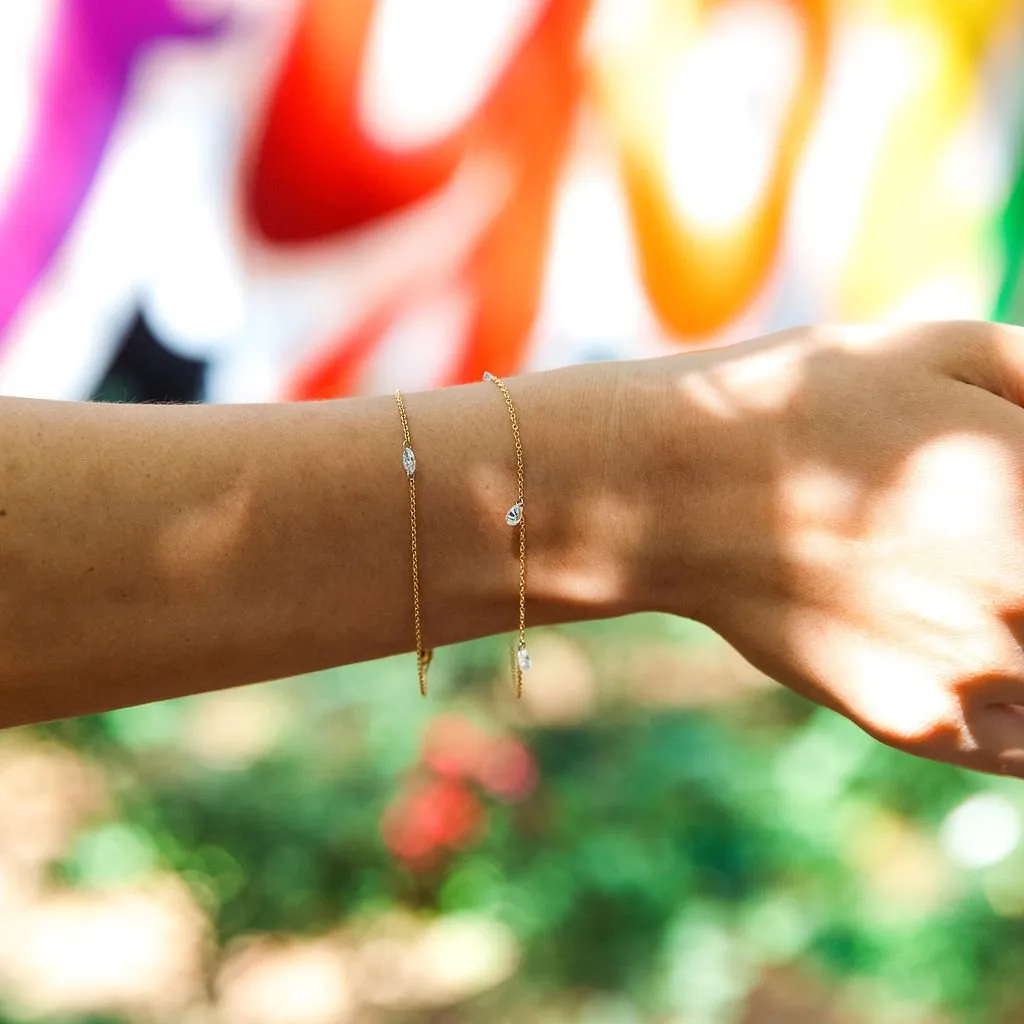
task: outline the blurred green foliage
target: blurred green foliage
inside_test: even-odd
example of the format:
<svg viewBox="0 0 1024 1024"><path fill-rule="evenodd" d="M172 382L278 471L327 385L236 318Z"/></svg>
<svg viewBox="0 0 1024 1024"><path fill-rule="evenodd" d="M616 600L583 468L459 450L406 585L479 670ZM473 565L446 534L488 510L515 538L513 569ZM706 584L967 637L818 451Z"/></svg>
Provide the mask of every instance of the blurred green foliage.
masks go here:
<svg viewBox="0 0 1024 1024"><path fill-rule="evenodd" d="M740 691L727 679L696 707L684 707L690 683L707 682L709 637L690 626L646 618L550 633L550 639L584 654L594 695L572 714L539 713L508 698L501 641L470 644L439 654L429 701L417 698L411 659L403 658L269 684L227 696L198 697L57 724L32 733L71 746L100 764L113 801L84 824L49 868L52 886L101 891L169 870L183 879L210 920L209 975L238 939L255 933L313 937L400 910L421 919L472 914L506 925L523 955L512 977L442 1009L383 1010L366 1020L541 1021L546 1006L581 1007L579 1020L694 1022L822 1021L995 1022L1024 1020L1024 985L1018 967L1024 936L1024 853L1017 847L991 867L959 868L945 853L938 834L948 815L975 793L995 793L1011 808L1024 809L1019 785L912 759L878 745L842 719L773 686ZM674 699L657 708L638 698L629 681L650 649L674 652ZM811 1016L786 1016L767 979L785 976L784 992L806 991ZM472 757L490 758L502 742L505 776L471 766ZM135 1018L123 1015L60 1017L71 1024ZM527 685L560 686L557 678L527 678ZM453 736L475 749L462 757Z"/></svg>

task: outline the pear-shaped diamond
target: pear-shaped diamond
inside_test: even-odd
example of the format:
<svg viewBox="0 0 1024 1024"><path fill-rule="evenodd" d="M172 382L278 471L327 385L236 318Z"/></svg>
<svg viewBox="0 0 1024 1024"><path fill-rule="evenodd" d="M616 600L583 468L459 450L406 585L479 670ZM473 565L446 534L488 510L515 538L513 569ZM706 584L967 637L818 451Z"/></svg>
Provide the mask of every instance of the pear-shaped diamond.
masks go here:
<svg viewBox="0 0 1024 1024"><path fill-rule="evenodd" d="M532 661L529 653L525 646L520 646L516 652L516 657L518 665L521 671L528 671L532 666Z"/></svg>
<svg viewBox="0 0 1024 1024"><path fill-rule="evenodd" d="M523 521L523 505L522 501L518 501L506 512L505 520L508 525L514 527Z"/></svg>
<svg viewBox="0 0 1024 1024"><path fill-rule="evenodd" d="M492 382L496 379L495 376L488 371L485 371L483 375L483 380L487 382Z"/></svg>
<svg viewBox="0 0 1024 1024"><path fill-rule="evenodd" d="M410 478L414 475L416 468L416 458L413 449L407 445L403 450L402 457L402 463L406 473Z"/></svg>

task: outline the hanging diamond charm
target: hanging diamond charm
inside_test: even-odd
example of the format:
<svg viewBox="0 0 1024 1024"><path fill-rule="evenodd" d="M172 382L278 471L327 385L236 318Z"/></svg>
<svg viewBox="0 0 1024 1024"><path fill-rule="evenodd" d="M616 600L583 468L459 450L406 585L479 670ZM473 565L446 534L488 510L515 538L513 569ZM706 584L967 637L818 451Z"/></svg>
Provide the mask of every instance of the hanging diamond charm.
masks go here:
<svg viewBox="0 0 1024 1024"><path fill-rule="evenodd" d="M414 475L416 468L416 459L414 451L410 446L403 447L402 458L402 463L406 473L410 478Z"/></svg>
<svg viewBox="0 0 1024 1024"><path fill-rule="evenodd" d="M521 642L516 652L516 660L520 671L527 671L531 669L532 665L532 661L529 653L524 643Z"/></svg>
<svg viewBox="0 0 1024 1024"><path fill-rule="evenodd" d="M517 700L521 699L523 691L523 673L530 668L532 663L524 644L520 641L519 645L511 644L509 648L511 678L514 692Z"/></svg>
<svg viewBox="0 0 1024 1024"><path fill-rule="evenodd" d="M516 699L521 699L523 690L523 673L531 668L532 662L524 641L520 640L518 646L510 646L511 675Z"/></svg>
<svg viewBox="0 0 1024 1024"><path fill-rule="evenodd" d="M512 527L519 525L523 520L523 503L520 499L507 512L505 518L506 524Z"/></svg>
<svg viewBox="0 0 1024 1024"><path fill-rule="evenodd" d="M487 382L493 382L496 378L489 371L485 371L483 375L483 380Z"/></svg>

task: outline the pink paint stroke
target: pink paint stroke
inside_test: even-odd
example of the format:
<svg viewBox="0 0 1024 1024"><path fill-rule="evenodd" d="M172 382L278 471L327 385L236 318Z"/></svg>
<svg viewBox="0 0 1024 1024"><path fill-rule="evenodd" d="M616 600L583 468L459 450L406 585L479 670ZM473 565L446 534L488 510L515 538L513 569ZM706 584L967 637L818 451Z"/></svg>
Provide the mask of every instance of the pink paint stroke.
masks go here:
<svg viewBox="0 0 1024 1024"><path fill-rule="evenodd" d="M174 10L174 0L61 0L40 78L40 95L34 126L5 207L0 212L0 352L9 334L8 329L18 309L50 265L86 199L129 90L136 62L147 48L160 40L209 38L222 30L224 19L200 23L187 20Z"/></svg>

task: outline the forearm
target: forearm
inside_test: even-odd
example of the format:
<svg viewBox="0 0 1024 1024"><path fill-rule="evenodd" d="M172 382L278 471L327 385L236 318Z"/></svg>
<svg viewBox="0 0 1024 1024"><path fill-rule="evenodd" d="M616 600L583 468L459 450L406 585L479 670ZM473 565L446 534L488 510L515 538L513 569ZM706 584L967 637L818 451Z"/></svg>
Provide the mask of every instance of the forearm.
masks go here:
<svg viewBox="0 0 1024 1024"><path fill-rule="evenodd" d="M400 464L401 430L393 397L319 403L237 406L127 406L0 400L0 651L0 724L42 720L310 671L409 650L412 644L408 485ZM522 424L527 469L529 621L532 625L621 614L642 607L651 528L653 463L641 454L643 395L621 401L621 377L609 368L585 367L510 381ZM420 565L425 642L437 646L515 628L518 587L517 549L503 516L515 493L512 439L506 409L492 384L405 396L417 458Z"/></svg>

